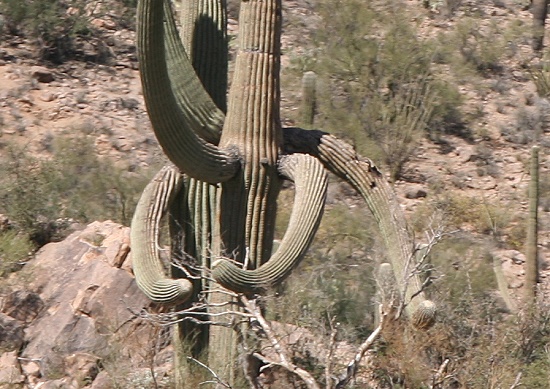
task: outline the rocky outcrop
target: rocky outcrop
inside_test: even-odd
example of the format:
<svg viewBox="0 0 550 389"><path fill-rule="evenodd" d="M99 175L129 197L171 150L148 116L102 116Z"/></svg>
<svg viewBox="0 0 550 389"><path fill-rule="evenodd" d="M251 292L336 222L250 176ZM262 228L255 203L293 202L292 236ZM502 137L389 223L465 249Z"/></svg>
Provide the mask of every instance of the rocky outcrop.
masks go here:
<svg viewBox="0 0 550 389"><path fill-rule="evenodd" d="M129 228L108 221L92 223L82 230L74 233L62 242L49 244L43 247L29 263L12 279L13 289L2 298L0 320L3 328L7 329L6 334L2 333L0 345L3 352L0 356L0 387L55 387L72 388L91 387L98 376L102 379L92 387L134 387L128 381L131 372L146 368L144 375L150 374L150 368L155 366L155 351L163 349L155 346L168 335L158 328L135 317L136 312L149 308L149 302L137 287L132 273L129 243ZM162 362L165 371L171 360L165 353Z"/></svg>

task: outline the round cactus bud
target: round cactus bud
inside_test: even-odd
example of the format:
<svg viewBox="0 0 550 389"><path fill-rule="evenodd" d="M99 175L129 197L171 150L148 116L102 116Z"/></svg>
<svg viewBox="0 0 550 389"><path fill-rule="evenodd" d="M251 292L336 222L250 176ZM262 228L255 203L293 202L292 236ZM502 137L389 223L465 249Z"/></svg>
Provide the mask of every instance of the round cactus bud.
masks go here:
<svg viewBox="0 0 550 389"><path fill-rule="evenodd" d="M431 328L434 324L436 319L437 309L436 304L429 300L425 300L418 306L417 310L413 313L412 318L412 322L413 326L417 329L424 330Z"/></svg>

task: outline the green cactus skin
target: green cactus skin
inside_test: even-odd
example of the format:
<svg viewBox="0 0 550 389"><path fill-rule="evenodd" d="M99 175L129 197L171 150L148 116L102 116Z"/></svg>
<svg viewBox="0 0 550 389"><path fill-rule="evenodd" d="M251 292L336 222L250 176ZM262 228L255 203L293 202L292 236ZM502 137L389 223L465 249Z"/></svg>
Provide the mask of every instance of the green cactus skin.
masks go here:
<svg viewBox="0 0 550 389"><path fill-rule="evenodd" d="M174 166L165 167L143 193L132 224L132 239L134 268L139 285L155 301L172 303L191 298L179 307L187 307L201 290L220 287L206 278L192 281L176 270L172 270L173 281L164 274L157 250L158 223L168 208L171 223L172 255L193 255L197 264L211 268L214 279L227 288L240 292L260 291L283 280L303 257L317 229L323 210L327 177L324 169L339 175L359 191L377 220L397 280L405 279L406 265L413 254L413 241L394 193L383 176L369 160L358 156L352 146L326 133L296 129L282 129L279 116L280 93L279 88L281 15L281 0L250 0L241 2L240 15L241 27L234 76L225 113L225 63L203 43L222 44L225 37L224 0L191 0L184 7L183 44L175 26L171 7L164 0L140 0L138 4L138 52L145 102L156 137ZM208 364L226 381L233 383L236 358L236 334L230 329L214 326L206 329L198 327L200 342L207 342ZM282 183L286 178L296 182L296 202L283 243L272 256L277 197ZM435 305L424 296L417 276L410 278L407 288L398 283L410 317L424 315L423 323L430 323L435 316ZM176 351L176 387L185 387L185 374L180 372L184 358ZM180 325L177 330L175 347L182 347L186 326ZM167 294L162 287L158 294L152 286L166 283L180 286ZM224 295L209 292L210 303L228 301ZM230 257L231 261L218 261L211 267L210 257ZM203 22L210 28L199 28Z"/></svg>
<svg viewBox="0 0 550 389"><path fill-rule="evenodd" d="M137 258L133 263L137 284L146 295L155 303L170 305L176 304L186 300L191 296L193 289L190 281L186 279L171 279L166 276L160 259L158 255L160 223L175 195L182 185L181 175L172 166L165 166L145 188L136 209L132 222L131 237L133 258Z"/></svg>
<svg viewBox="0 0 550 389"><path fill-rule="evenodd" d="M377 286L376 295L377 303L381 305L385 308L388 308L388 304L392 303L394 298L396 298L395 278L393 272L391 264L384 262L379 265L377 274L376 279L376 288ZM379 325L380 321L380 311L376 306L374 310L375 318L375 327Z"/></svg>
<svg viewBox="0 0 550 389"><path fill-rule="evenodd" d="M409 278L406 273L412 269L407 269L407 265L413 257L414 242L395 194L389 183L371 161L356 154L352 146L325 132L313 130L304 130L297 128L284 128L285 152L297 152L310 154L318 158L328 170L347 181L361 194L375 218L384 241L386 250L394 272L400 294L405 297L406 311L411 317L427 298L422 290L422 280L417 274Z"/></svg>
<svg viewBox="0 0 550 389"><path fill-rule="evenodd" d="M254 270L248 270L240 268L224 259L213 264L213 277L223 286L231 290L239 292L258 292L278 284L289 275L292 269L296 267L306 251L320 222L323 211L328 183L326 171L318 160L308 155L302 154L294 154L289 156L285 156L279 164L280 173L295 183L295 199L291 216L287 229L279 247L269 260ZM308 236L309 240L304 240L302 236Z"/></svg>
<svg viewBox="0 0 550 389"><path fill-rule="evenodd" d="M301 115L302 125L306 128L313 128L316 104L316 83L317 77L316 73L312 71L309 71L303 74L302 81L302 110Z"/></svg>
<svg viewBox="0 0 550 389"><path fill-rule="evenodd" d="M205 89L209 94L220 110L226 112L227 73L228 69L228 59L226 3L218 0L182 0L180 4L181 14L181 26L180 33L183 44L192 62L193 66Z"/></svg>
<svg viewBox="0 0 550 389"><path fill-rule="evenodd" d="M548 9L548 0L533 0L531 3L531 10L533 17L533 29L532 46L533 50L538 51L542 50L543 46L545 25Z"/></svg>
<svg viewBox="0 0 550 389"><path fill-rule="evenodd" d="M424 300L419 304L417 309L411 317L411 321L414 327L418 329L425 330L431 328L434 324L436 319L437 309L435 305L432 301L428 300Z"/></svg>
<svg viewBox="0 0 550 389"><path fill-rule="evenodd" d="M502 263L501 259L497 256L493 256L493 270L497 284L499 292L505 304L508 311L512 313L517 312L517 306L509 291L509 285L505 275L502 268Z"/></svg>
<svg viewBox="0 0 550 389"><path fill-rule="evenodd" d="M201 82L195 73L175 28L170 7L164 7L165 1L157 0L143 0L138 3L138 26L147 26L138 30L138 56L140 60L140 72L146 107L156 135L165 153L180 170L191 177L212 183L218 183L232 178L239 168L239 162L232 150L223 150L215 145L204 140L201 134L219 131L220 122L223 118L223 114L216 106L202 86ZM168 21L165 26L163 19L166 11Z"/></svg>
<svg viewBox="0 0 550 389"><path fill-rule="evenodd" d="M527 233L526 250L525 283L525 293L526 303L533 304L536 302L536 296L538 281L539 283L538 249L537 245L538 241L538 223L539 181L539 146L533 146L531 150L530 173L531 175L529 187L529 209Z"/></svg>

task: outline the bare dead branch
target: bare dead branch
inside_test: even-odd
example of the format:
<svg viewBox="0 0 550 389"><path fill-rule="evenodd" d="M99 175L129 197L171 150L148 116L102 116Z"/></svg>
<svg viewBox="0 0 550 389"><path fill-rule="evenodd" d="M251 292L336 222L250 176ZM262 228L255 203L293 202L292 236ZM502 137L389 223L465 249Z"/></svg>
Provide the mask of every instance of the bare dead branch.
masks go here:
<svg viewBox="0 0 550 389"><path fill-rule="evenodd" d="M327 352L326 359L325 373L326 389L332 389L332 360L335 347L336 339L337 334L340 323L334 323L334 317L330 319L331 333L329 345Z"/></svg>
<svg viewBox="0 0 550 389"><path fill-rule="evenodd" d="M520 371L517 375L515 380L510 389L514 389L520 386L521 384L522 372Z"/></svg>
<svg viewBox="0 0 550 389"><path fill-rule="evenodd" d="M442 385L446 379L447 379L453 376L452 375L444 376L445 373L449 363L450 361L447 357L440 366L438 370L434 375L432 378L432 382L431 389L438 389L442 388Z"/></svg>
<svg viewBox="0 0 550 389"><path fill-rule="evenodd" d="M400 303L397 310L396 318L400 317L404 308L407 306L410 301L423 292L428 285L433 281L434 277L430 276L425 279L419 290L412 295L409 301L405 301L406 292L411 278L419 274L423 274L430 270L426 266L427 259L433 248L445 237L455 234L458 230L447 232L443 232L443 226L439 225L436 228L430 227L426 234L428 243L415 249L413 253L408 259L404 269L403 280L403 284L404 286L401 295ZM411 270L411 267L413 262L415 263ZM417 254L422 251L421 255Z"/></svg>
<svg viewBox="0 0 550 389"><path fill-rule="evenodd" d="M241 294L240 300L244 308L249 314L253 315L264 332L266 337L275 351L279 359L279 361L272 360L259 353L254 353L252 355L268 365L263 367L264 371L267 367L274 366L279 366L296 375L302 380L308 389L322 389L309 372L297 366L290 361L287 356L287 352L277 338L274 333L270 325L264 317L260 309L256 304L254 300L250 300L245 296Z"/></svg>
<svg viewBox="0 0 550 389"><path fill-rule="evenodd" d="M365 354L372 346L379 336L387 321L387 317L390 312L384 312L382 306L379 306L380 312L380 320L379 324L373 332L369 336L360 346L354 358L347 366L345 375L341 378L340 378L335 387L335 389L341 389L345 388L350 381L354 378L357 372L359 365Z"/></svg>

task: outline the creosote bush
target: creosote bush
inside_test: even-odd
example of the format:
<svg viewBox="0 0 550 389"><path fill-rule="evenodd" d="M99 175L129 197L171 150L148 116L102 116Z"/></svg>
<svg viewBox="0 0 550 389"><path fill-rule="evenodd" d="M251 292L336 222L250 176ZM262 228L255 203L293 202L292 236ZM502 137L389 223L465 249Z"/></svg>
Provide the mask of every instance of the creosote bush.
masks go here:
<svg viewBox="0 0 550 389"><path fill-rule="evenodd" d="M340 338L352 341L365 338L373 328L375 283L373 279L374 259L376 243L373 238L375 229L374 222L366 210L354 208L339 202L327 208L316 237L300 269L300 274L292 275L279 290L284 292L269 300L268 313L271 319L306 327L313 331L330 332L331 320L340 323Z"/></svg>
<svg viewBox="0 0 550 389"><path fill-rule="evenodd" d="M130 172L126 169L114 167L112 163L97 156L91 138L59 138L54 141L52 157L40 160L25 149L13 145L5 148L0 161L0 212L8 217L15 229L26 236L38 246L60 239L64 236L63 231L72 222L86 222L109 219L128 225L140 192L147 182L148 172Z"/></svg>
<svg viewBox="0 0 550 389"><path fill-rule="evenodd" d="M441 308L438 323L427 332L411 332L409 328L401 327L396 331L394 327L384 333L373 358L376 380L379 388L418 388L431 387L433 375L445 360L450 360L445 373L448 378L442 383L441 388L510 388L521 372L521 385L530 388L547 388L550 369L547 346L550 333L550 318L548 306L543 303L535 310L510 313L496 291L496 280L492 269L493 263L488 251L491 246L472 235L461 234L452 236L436 245L430 255L430 261L433 265L435 278L431 287L431 295Z"/></svg>
<svg viewBox="0 0 550 389"><path fill-rule="evenodd" d="M29 241L28 237L13 230L0 231L0 278L18 269L26 260L34 249L33 243Z"/></svg>
<svg viewBox="0 0 550 389"><path fill-rule="evenodd" d="M415 25L400 16L401 2L390 4L352 0L348 1L321 1L318 9L322 19L323 29L318 30L315 37L318 48L312 55L314 60L306 63L309 68L304 70L314 70L319 76L319 127L335 131L354 140L358 149L388 170L392 179L398 179L402 176L405 164L414 153L419 141L428 133L433 136L440 132L461 126L459 93L453 85L441 80L433 70L433 59L435 52L432 42L420 39Z"/></svg>
<svg viewBox="0 0 550 389"><path fill-rule="evenodd" d="M78 48L77 40L97 43L102 40L100 32L92 25L91 21L99 16L105 16L106 11L101 9L101 2L92 3L81 0L64 0L60 1L40 0L3 0L0 4L0 13L5 17L5 31L12 35L20 35L32 39L39 49L39 58L54 63L61 63L82 54ZM118 22L127 27L131 27L133 23L133 17L129 19L124 15L133 15L136 4L136 0L119 0L108 6L115 7L121 16ZM98 62L106 58L97 58ZM106 46L100 42L99 47ZM109 11L114 11L111 7Z"/></svg>

